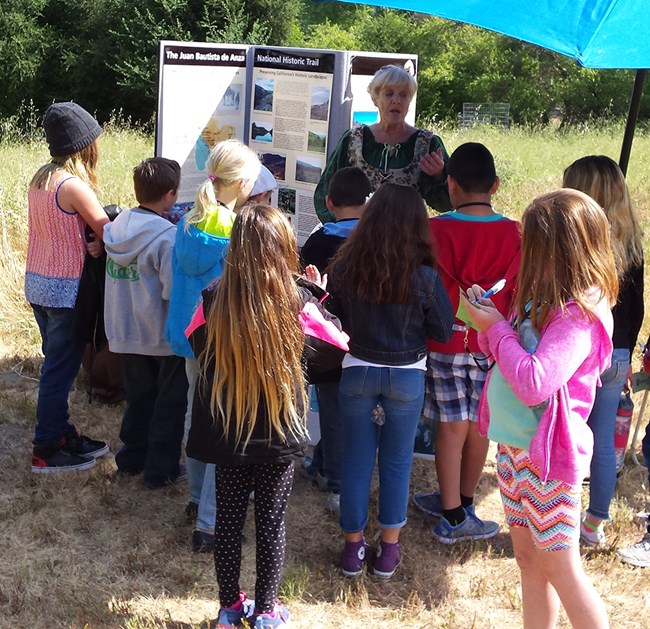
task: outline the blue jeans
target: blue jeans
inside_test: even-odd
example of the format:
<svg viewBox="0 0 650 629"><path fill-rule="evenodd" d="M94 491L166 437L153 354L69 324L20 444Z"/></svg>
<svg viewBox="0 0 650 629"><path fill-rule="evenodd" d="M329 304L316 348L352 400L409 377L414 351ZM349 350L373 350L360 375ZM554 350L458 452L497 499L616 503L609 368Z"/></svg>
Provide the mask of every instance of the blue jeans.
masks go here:
<svg viewBox="0 0 650 629"><path fill-rule="evenodd" d="M190 496L190 501L198 504L198 511L195 528L205 532L214 532L215 527L216 513L215 465L206 463L190 457L186 457L186 466L187 478ZM187 406L184 431L184 443L186 444L191 424L193 400L198 376L198 363L196 359L186 358L185 367L188 384Z"/></svg>
<svg viewBox="0 0 650 629"><path fill-rule="evenodd" d="M383 528L402 528L406 522L411 465L416 431L424 400L424 371L415 369L364 367L351 367L343 370L339 391L339 403L342 427L345 432L341 481L341 507L340 526L345 533L361 532L367 524L370 487L378 447L379 485L379 525ZM377 403L381 403L385 412L385 424L380 427L372 421L371 414Z"/></svg>
<svg viewBox="0 0 650 629"><path fill-rule="evenodd" d="M185 417L183 445L186 446L189 432L191 425L193 400L198 376L198 363L196 359L185 358L185 369L188 382L187 404ZM186 464L187 479L190 496L191 501L199 504L206 464L198 460L187 457Z"/></svg>
<svg viewBox="0 0 650 629"><path fill-rule="evenodd" d="M69 422L68 396L80 367L85 343L81 340L73 338L75 311L70 308L52 308L31 304L42 339L42 351L44 355L44 361L41 368L36 415L35 435L33 441L34 445L41 445L57 441L67 433L73 430L74 426Z"/></svg>
<svg viewBox="0 0 650 629"><path fill-rule="evenodd" d="M315 384L319 410L320 440L314 450L312 466L327 479L327 489L336 493L340 492L341 465L343 441L341 422L339 412L339 382Z"/></svg>
<svg viewBox="0 0 650 629"><path fill-rule="evenodd" d="M588 512L597 518L607 521L610 517L609 508L616 486L616 462L614 442L616 415L621 393L625 384L630 363L629 349L614 349L610 368L604 371L601 375L602 386L596 389L596 394L594 404L587 422L594 436L594 449L590 471L590 491Z"/></svg>

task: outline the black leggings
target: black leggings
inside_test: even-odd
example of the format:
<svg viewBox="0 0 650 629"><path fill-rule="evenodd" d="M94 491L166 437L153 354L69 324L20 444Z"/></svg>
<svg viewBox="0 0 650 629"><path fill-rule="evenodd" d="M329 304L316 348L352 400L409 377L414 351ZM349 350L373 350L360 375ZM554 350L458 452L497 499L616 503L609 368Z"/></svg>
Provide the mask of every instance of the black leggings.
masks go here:
<svg viewBox="0 0 650 629"><path fill-rule="evenodd" d="M257 613L268 613L273 611L278 590L284 561L286 540L284 519L293 479L293 462L244 465L216 465L216 491L218 511L216 521L214 556L221 607L230 607L239 600L240 586L241 542L251 486L255 491L256 563L255 608Z"/></svg>

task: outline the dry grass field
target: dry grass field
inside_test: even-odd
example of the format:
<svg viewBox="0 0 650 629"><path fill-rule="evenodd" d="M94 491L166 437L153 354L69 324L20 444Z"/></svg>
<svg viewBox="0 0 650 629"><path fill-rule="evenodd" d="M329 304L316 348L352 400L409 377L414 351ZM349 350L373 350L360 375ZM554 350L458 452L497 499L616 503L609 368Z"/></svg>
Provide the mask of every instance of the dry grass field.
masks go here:
<svg viewBox="0 0 650 629"><path fill-rule="evenodd" d="M0 627L126 628L131 629L208 627L218 608L214 570L210 556L190 552L191 525L186 520L187 486L180 485L154 491L145 489L140 478L118 478L111 454L88 473L43 476L31 474L29 460L40 360L38 331L22 294L26 232L25 189L34 170L48 157L43 142L0 143L0 467ZM434 629L507 628L521 627L521 597L512 546L505 528L494 540L446 547L431 538L432 520L412 507L402 537L405 559L392 580L383 583L368 575L354 582L341 576L336 566L341 543L337 520L323 508L324 497L297 475L287 519L288 552L281 594L297 628L417 627ZM580 155L597 152L617 156L622 132L618 127L568 132L475 129L467 133L451 130L441 132L449 151L467 139L482 141L496 154L503 185L495 200L496 208L516 217L533 196L558 186L563 168ZM628 460L613 506L614 520L607 530L608 546L585 554L585 566L606 603L613 628L650 627L650 571L624 565L613 555L616 548L639 540L642 531L633 524L635 512L647 509L650 496L646 471ZM104 136L101 170L104 202L132 203L130 168L153 150L150 136L112 128ZM112 453L120 447L118 433L123 407L87 402L85 375L81 374L70 399L72 416L83 432L109 441ZM629 182L646 231L649 235L650 135L642 134L635 139ZM479 516L503 522L491 455L477 497ZM242 586L252 592L254 581L254 533L250 517L246 529ZM436 486L432 462L417 460L413 467L412 490ZM644 342L649 328L645 325L640 338ZM564 616L559 626L569 626Z"/></svg>

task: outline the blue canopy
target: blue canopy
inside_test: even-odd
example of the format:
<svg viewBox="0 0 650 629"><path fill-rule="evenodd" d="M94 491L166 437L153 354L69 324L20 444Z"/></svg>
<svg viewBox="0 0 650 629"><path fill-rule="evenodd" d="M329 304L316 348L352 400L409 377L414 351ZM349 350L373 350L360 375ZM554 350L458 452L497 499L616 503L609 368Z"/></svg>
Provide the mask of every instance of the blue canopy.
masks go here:
<svg viewBox="0 0 650 629"><path fill-rule="evenodd" d="M650 0L425 0L362 0L361 4L373 5L429 14L478 26L529 42L574 58L583 67L601 69L633 69L650 68ZM353 4L353 0L337 0Z"/></svg>

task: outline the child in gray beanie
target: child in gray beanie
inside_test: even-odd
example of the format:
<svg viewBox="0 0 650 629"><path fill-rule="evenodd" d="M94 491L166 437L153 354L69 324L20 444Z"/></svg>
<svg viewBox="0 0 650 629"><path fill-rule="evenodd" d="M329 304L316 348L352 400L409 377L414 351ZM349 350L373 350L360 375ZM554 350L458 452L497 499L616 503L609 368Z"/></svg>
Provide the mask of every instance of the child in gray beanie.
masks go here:
<svg viewBox="0 0 650 629"><path fill-rule="evenodd" d="M97 183L96 168L98 157L97 139L101 133L101 125L84 109L72 101L52 104L46 112L43 123L50 154L52 159L38 170L31 181L28 193L28 221L29 233L25 285L25 295L32 308L42 337L44 358L40 376L32 459L32 471L38 473L89 469L95 465L95 459L107 453L109 448L105 443L80 435L69 419L68 396L80 367L85 342L73 334L77 296L86 253L98 258L102 251L103 226L110 221L97 198ZM87 225L95 235L93 242L86 243L85 231Z"/></svg>

